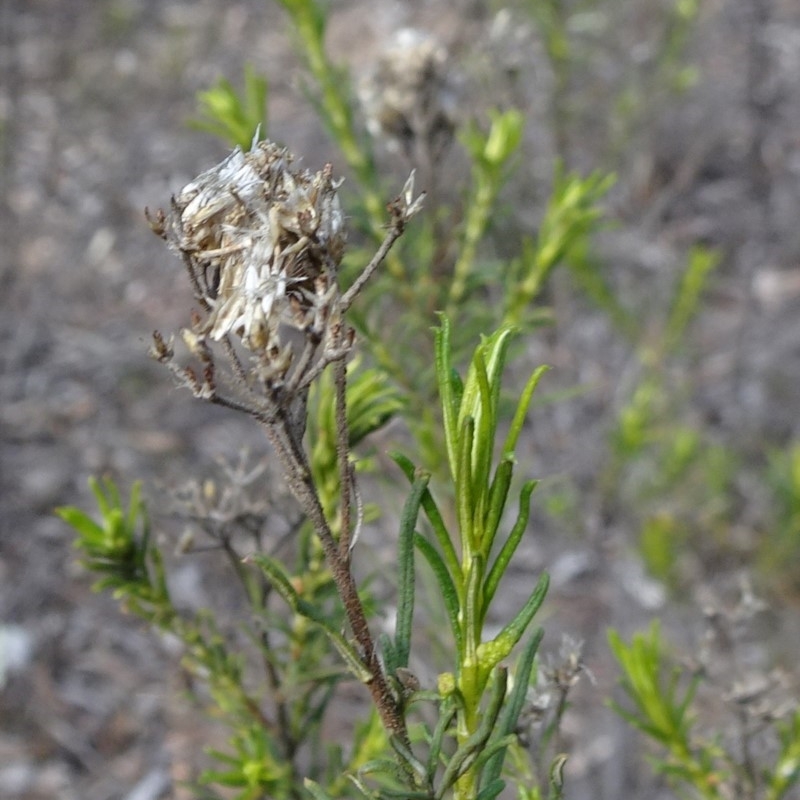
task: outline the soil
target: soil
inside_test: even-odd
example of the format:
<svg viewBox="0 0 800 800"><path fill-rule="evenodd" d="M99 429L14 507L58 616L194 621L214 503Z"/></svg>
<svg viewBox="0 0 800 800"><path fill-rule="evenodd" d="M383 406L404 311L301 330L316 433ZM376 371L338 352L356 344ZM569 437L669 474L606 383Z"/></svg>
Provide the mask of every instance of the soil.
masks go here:
<svg viewBox="0 0 800 800"><path fill-rule="evenodd" d="M226 154L221 142L185 124L195 112L195 94L223 76L237 82L246 59L270 79L270 136L289 145L314 170L331 160L339 172L341 159L303 94L303 71L280 7L260 0L110 0L6 0L0 9L2 191L0 436L0 799L152 800L192 796L182 783L198 773L207 743L219 742L220 732L184 694L177 647L122 613L111 597L91 592L91 577L76 564L70 533L52 511L64 503L91 507L87 477L108 474L125 486L141 476L152 493L211 470L219 454L232 456L253 441L249 423L190 399L146 353L151 330L173 331L184 325L193 300L179 262L147 228L142 209L168 206L170 194ZM602 93L647 69L647 41L670 2L634 0L620 30L600 29L594 85L572 85L573 117L565 152L576 169L614 166L620 178L610 200L616 224L596 244L622 296L644 314L667 291L691 244L717 247L723 258L692 336L685 374L691 414L720 440L761 464L770 450L800 440L800 13L796 0L708 0L682 57L699 71L692 90L652 96L618 143L609 132ZM624 514L581 505L579 535L564 520L538 519L539 531L515 559L509 608L528 590L532 571L549 566L554 586L546 609L545 653L558 653L560 631L582 639L593 681L582 680L565 723L568 798L671 798L645 765L640 739L603 705L617 678L604 638L609 624L628 634L658 615L686 651L699 646L703 606L720 596L731 606L771 500L741 472L740 513L725 560L691 559L696 579L681 599L644 574ZM480 84L490 68L469 56L486 40L493 13L485 2L339 0L334 6L328 38L332 54L358 74L366 69L395 30L408 25L438 34L465 66L466 80L480 102L509 98L531 111L525 140L533 189L516 188L521 218L540 219L557 143L547 116L554 83L540 37L533 30L516 67L509 38L503 93ZM529 455L534 474L568 477L590 502L611 419L631 381L631 351L602 314L561 283L552 291L558 324L531 344L530 361L554 365L559 387L584 386L579 398L537 410ZM787 667L789 696L797 697L798 587L771 587L761 574L770 609L759 623L758 665ZM175 591L190 608L227 595L210 583L214 567L199 559L175 562ZM367 553L392 565L375 531L365 533ZM387 171L401 181L401 165L386 153ZM455 155L447 166L456 180L463 166Z"/></svg>

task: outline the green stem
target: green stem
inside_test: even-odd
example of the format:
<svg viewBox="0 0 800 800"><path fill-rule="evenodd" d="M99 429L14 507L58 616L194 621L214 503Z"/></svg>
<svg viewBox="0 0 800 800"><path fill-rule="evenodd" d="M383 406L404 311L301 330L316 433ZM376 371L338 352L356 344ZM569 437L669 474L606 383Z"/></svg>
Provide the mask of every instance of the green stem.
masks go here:
<svg viewBox="0 0 800 800"><path fill-rule="evenodd" d="M498 192L498 183L492 180L483 167L479 165L474 168L475 191L471 195L472 201L468 209L465 224L463 244L460 249L460 254L453 270L453 276L448 299L446 315L452 316L466 293L467 282L475 261L478 245L484 235L490 214Z"/></svg>

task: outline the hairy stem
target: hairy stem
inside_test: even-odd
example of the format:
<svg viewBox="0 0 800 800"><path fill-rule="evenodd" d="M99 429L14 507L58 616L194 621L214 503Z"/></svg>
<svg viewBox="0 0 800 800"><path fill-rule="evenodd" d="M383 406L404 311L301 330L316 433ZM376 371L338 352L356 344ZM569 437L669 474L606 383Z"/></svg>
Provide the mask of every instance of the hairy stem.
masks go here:
<svg viewBox="0 0 800 800"><path fill-rule="evenodd" d="M325 558L340 596L354 638L359 647L362 662L370 675L367 685L378 711L384 727L390 735L396 736L405 744L410 747L405 721L397 702L386 680L374 640L369 628L366 616L349 563L349 554L342 555L324 513L304 451L291 447L292 435L282 436L275 426L267 425L267 433L285 468L289 488L312 524L321 544Z"/></svg>

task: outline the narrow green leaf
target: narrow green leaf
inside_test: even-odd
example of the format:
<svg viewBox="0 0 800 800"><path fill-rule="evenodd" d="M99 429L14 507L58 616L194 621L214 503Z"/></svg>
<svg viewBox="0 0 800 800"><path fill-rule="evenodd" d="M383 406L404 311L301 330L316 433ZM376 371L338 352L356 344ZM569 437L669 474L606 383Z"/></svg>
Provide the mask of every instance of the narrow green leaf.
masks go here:
<svg viewBox="0 0 800 800"><path fill-rule="evenodd" d="M535 657L543 636L543 628L537 628L520 654L515 672L515 683L504 710L499 729L505 734L512 733L516 728L519 716L526 700L532 672L535 665Z"/></svg>
<svg viewBox="0 0 800 800"><path fill-rule="evenodd" d="M474 664L478 664L478 653L480 646L480 637L485 609L482 603L482 589L484 577L485 562L481 554L477 553L472 556L468 570L466 585L463 626L466 633L464 656L463 660Z"/></svg>
<svg viewBox="0 0 800 800"><path fill-rule="evenodd" d="M435 361L438 387L442 405L444 430L450 468L453 476L457 476L457 468L456 451L458 432L457 424L459 408L455 406L451 374L450 325L449 320L445 314L439 314L440 326L434 331Z"/></svg>
<svg viewBox="0 0 800 800"><path fill-rule="evenodd" d="M105 518L114 510L112 509L121 507L121 499L117 487L110 478L100 480L92 476L88 482L91 490L95 497L101 517Z"/></svg>
<svg viewBox="0 0 800 800"><path fill-rule="evenodd" d="M69 525L86 540L86 544L90 544L94 542L101 542L104 537L104 529L94 521L91 517L80 509L72 506L66 506L55 509L55 513L65 522ZM82 542L76 540L76 546L82 546Z"/></svg>
<svg viewBox="0 0 800 800"><path fill-rule="evenodd" d="M560 800L563 796L564 777L563 773L568 757L564 754L559 754L554 757L550 767L550 786L552 795L555 800Z"/></svg>
<svg viewBox="0 0 800 800"><path fill-rule="evenodd" d="M484 527L484 535L485 539L483 552L488 557L492 549L499 526L506 504L514 468L514 459L509 457L504 457L496 469L494 477L488 494L488 505Z"/></svg>
<svg viewBox="0 0 800 800"><path fill-rule="evenodd" d="M506 751L508 747L517 741L517 736L513 733L499 739L492 738L482 749L478 755L473 765L473 769L478 772L482 772L482 767L491 759L499 753Z"/></svg>
<svg viewBox="0 0 800 800"><path fill-rule="evenodd" d="M478 518L480 518L482 509L478 507L488 503L488 490L497 421L497 409L493 399L493 389L490 385L485 362L480 349L477 349L474 360L476 381L478 388L478 406L475 418L475 432L472 450L472 482L475 505L478 510Z"/></svg>
<svg viewBox="0 0 800 800"><path fill-rule="evenodd" d="M464 384L460 375L456 369L453 366L450 370L450 378L452 398L452 403L454 410L457 416L461 407L463 398L464 388Z"/></svg>
<svg viewBox="0 0 800 800"><path fill-rule="evenodd" d="M420 761L409 747L396 735L392 735L389 739L390 745L398 756L418 777L424 781L427 777L425 765Z"/></svg>
<svg viewBox="0 0 800 800"><path fill-rule="evenodd" d="M378 638L379 647L387 673L392 675L400 665L397 653L393 639L386 633L381 633Z"/></svg>
<svg viewBox="0 0 800 800"><path fill-rule="evenodd" d="M459 590L463 583L461 568L452 540L437 506L429 490L423 492L422 507L433 529L434 534L441 549L452 579L456 581ZM405 474L409 482L413 484L416 468L408 458L394 451L390 456Z"/></svg>
<svg viewBox="0 0 800 800"><path fill-rule="evenodd" d="M496 778L481 789L477 796L476 800L494 800L502 791L505 787L506 783L502 779Z"/></svg>
<svg viewBox="0 0 800 800"><path fill-rule="evenodd" d="M474 512L476 498L473 493L472 454L475 431L475 422L473 417L467 417L460 425L459 438L457 444L457 462L455 475L456 509L462 543L462 547L467 547L473 551L478 549L475 539Z"/></svg>
<svg viewBox="0 0 800 800"><path fill-rule="evenodd" d="M508 347L513 332L512 328L505 326L500 328L480 343L477 347L468 371L464 387L464 393L459 412L459 424L469 415L477 420L481 412L481 391L479 371L483 372L486 380L491 388L490 395L492 399L488 406L497 407L501 383L500 381ZM483 364L483 369L479 369L479 364Z"/></svg>
<svg viewBox="0 0 800 800"><path fill-rule="evenodd" d="M282 563L277 559L263 553L256 553L247 557L246 562L255 564L263 571L274 587L292 610L298 611L301 598L292 585L288 572Z"/></svg>
<svg viewBox="0 0 800 800"><path fill-rule="evenodd" d="M533 592L528 600L512 621L491 641L483 644L478 649L479 661L482 669L487 670L506 658L524 633L546 596L549 585L549 577L546 573L542 573Z"/></svg>
<svg viewBox="0 0 800 800"><path fill-rule="evenodd" d="M537 368L530 377L520 397L503 449L503 453L507 455L513 454L520 434L521 433L531 400L539 382L544 373L548 371L549 367L544 365Z"/></svg>
<svg viewBox="0 0 800 800"><path fill-rule="evenodd" d="M444 561L439 553L427 539L416 532L414 539L414 543L427 561L433 572L446 610L458 651L462 653L462 633L459 621L460 600L459 595Z"/></svg>
<svg viewBox="0 0 800 800"><path fill-rule="evenodd" d="M412 791L406 788L396 789L383 786L380 791L380 797L389 800L430 800L431 795L429 791ZM371 795L366 796L371 798Z"/></svg>
<svg viewBox="0 0 800 800"><path fill-rule="evenodd" d="M531 495L537 485L537 481L532 480L525 483L520 493L519 509L517 519L508 537L502 547L489 572L484 589L484 603L488 608L503 575L508 567L526 529L529 517Z"/></svg>
<svg viewBox="0 0 800 800"><path fill-rule="evenodd" d="M543 635L543 630L539 627L531 637L520 654L514 676L513 687L501 714L496 729L496 735L501 738L512 734L515 730L523 707L525 703L533 669L535 664L535 657ZM493 755L486 765L482 774L482 786L487 787L500 778L505 757L505 748Z"/></svg>
<svg viewBox="0 0 800 800"><path fill-rule="evenodd" d="M427 489L430 476L419 472L413 483L411 492L405 504L401 518L398 546L398 602L395 641L397 667L407 667L410 650L415 595L414 556L414 531L422 498Z"/></svg>
<svg viewBox="0 0 800 800"><path fill-rule="evenodd" d="M309 778L304 778L304 786L306 789L312 796L314 800L334 800L318 783Z"/></svg>
<svg viewBox="0 0 800 800"><path fill-rule="evenodd" d="M447 698L442 704L437 722L432 735L429 747L429 752L426 767L428 775L434 776L438 766L445 735L446 735L454 719L457 712L457 705Z"/></svg>
<svg viewBox="0 0 800 800"><path fill-rule="evenodd" d="M398 779L402 779L402 772L397 762L387 757L371 759L360 766L358 770L359 776L374 774L383 774L390 775Z"/></svg>
<svg viewBox="0 0 800 800"><path fill-rule="evenodd" d="M679 282L669 315L664 336L666 352L673 352L678 348L688 326L699 307L700 299L710 273L721 261L720 252L703 247L693 247L689 254L688 262Z"/></svg>

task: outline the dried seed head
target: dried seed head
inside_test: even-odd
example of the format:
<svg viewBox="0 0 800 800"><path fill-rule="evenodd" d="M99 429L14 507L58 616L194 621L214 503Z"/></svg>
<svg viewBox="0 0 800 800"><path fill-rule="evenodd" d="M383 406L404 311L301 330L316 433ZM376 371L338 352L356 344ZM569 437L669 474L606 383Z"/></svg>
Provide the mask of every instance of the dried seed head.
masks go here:
<svg viewBox="0 0 800 800"><path fill-rule="evenodd" d="M412 29L403 29L396 34L371 74L360 83L359 94L370 132L375 138L384 140L390 148L404 151L407 157L414 159L422 148L432 157L440 156L452 141L457 115L457 95L446 49L434 36Z"/></svg>
<svg viewBox="0 0 800 800"><path fill-rule="evenodd" d="M172 212L164 225L167 242L184 256L200 301L208 311L208 317L196 328L196 334L218 341L230 335L239 338L245 347L259 356L278 359L277 372L287 369L287 343L281 341L281 328L286 325L305 331L312 329L321 340L331 315L329 306L338 295L335 273L344 253L346 237L344 220L330 166L315 174L292 169L292 156L284 149L270 142L259 142L246 153L237 148L226 159L188 184L173 199Z"/></svg>

